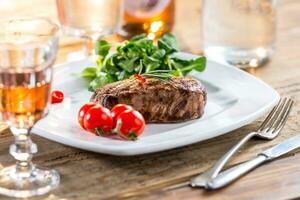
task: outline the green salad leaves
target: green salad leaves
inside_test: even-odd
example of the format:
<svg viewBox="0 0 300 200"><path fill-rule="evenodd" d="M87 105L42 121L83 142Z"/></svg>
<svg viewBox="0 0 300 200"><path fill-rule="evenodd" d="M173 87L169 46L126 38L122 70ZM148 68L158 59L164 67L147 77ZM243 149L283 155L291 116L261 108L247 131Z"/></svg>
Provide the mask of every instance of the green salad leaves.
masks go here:
<svg viewBox="0 0 300 200"><path fill-rule="evenodd" d="M115 44L102 40L97 42L95 51L97 56L96 67L87 67L81 72L80 76L89 80L90 82L89 87L89 91L95 91L96 89L109 83L129 78L135 74L140 74L146 77L150 77L162 79L167 79L172 76L184 76L191 71L194 70L201 72L205 69L206 61L206 57L201 57L194 59L189 59L183 58L178 53L177 42L175 37L172 33L167 33L157 41L157 45L151 40L146 37L146 35L138 35L120 44ZM116 48L115 53L109 53L112 47Z"/></svg>

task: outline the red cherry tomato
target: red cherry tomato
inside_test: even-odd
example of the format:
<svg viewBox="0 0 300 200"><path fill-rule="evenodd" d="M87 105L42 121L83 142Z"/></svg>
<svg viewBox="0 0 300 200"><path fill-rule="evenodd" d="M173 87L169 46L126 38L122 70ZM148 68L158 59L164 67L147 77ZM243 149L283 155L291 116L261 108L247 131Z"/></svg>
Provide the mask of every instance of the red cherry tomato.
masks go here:
<svg viewBox="0 0 300 200"><path fill-rule="evenodd" d="M85 129L86 129L94 133L95 131L97 135L102 135L108 134L111 130L113 126L113 121L110 110L97 104L89 109L88 110L85 114L84 117L83 121Z"/></svg>
<svg viewBox="0 0 300 200"><path fill-rule="evenodd" d="M63 101L64 97L64 96L63 92L58 90L55 90L51 92L51 102L52 104L57 103L61 103Z"/></svg>
<svg viewBox="0 0 300 200"><path fill-rule="evenodd" d="M134 110L127 110L123 112L116 117L117 125L116 130L120 136L129 140L136 140L138 136L140 136L144 130L145 125L145 121L142 115L138 111Z"/></svg>
<svg viewBox="0 0 300 200"><path fill-rule="evenodd" d="M116 125L116 117L123 112L127 110L133 110L133 109L130 105L122 104L118 104L114 106L111 110L112 118L113 116L114 128Z"/></svg>
<svg viewBox="0 0 300 200"><path fill-rule="evenodd" d="M84 124L84 117L87 111L92 107L96 105L95 103L91 102L84 104L80 109L78 113L78 121L80 125L83 129L85 129Z"/></svg>

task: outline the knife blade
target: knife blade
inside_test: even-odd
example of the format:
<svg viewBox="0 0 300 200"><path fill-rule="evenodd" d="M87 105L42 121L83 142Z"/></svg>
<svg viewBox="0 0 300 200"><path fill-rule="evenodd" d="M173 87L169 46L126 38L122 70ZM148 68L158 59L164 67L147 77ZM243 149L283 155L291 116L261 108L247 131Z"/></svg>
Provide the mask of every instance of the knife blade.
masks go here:
<svg viewBox="0 0 300 200"><path fill-rule="evenodd" d="M269 158L276 158L295 149L299 147L300 147L300 134L286 140L279 144L266 150L261 153L260 154L264 155Z"/></svg>
<svg viewBox="0 0 300 200"><path fill-rule="evenodd" d="M295 136L284 141L283 142L260 153L255 158L228 169L219 174L219 175L207 184L207 188L210 189L217 189L223 187L227 185L235 180L253 169L263 163L278 157L293 150L300 147L300 134Z"/></svg>

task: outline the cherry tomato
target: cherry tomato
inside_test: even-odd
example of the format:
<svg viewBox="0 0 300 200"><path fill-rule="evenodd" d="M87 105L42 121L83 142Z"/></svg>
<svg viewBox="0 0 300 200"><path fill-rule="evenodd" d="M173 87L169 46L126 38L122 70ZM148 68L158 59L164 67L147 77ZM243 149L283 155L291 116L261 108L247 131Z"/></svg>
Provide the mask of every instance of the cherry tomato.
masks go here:
<svg viewBox="0 0 300 200"><path fill-rule="evenodd" d="M130 105L122 104L118 104L114 106L111 110L112 118L113 116L114 128L116 125L116 117L123 112L127 110L133 110L133 109Z"/></svg>
<svg viewBox="0 0 300 200"><path fill-rule="evenodd" d="M97 104L89 109L88 110L85 114L84 117L83 121L85 129L86 129L94 133L95 131L97 135L102 135L108 134L111 130L113 126L113 121L110 110Z"/></svg>
<svg viewBox="0 0 300 200"><path fill-rule="evenodd" d="M142 115L138 111L134 110L127 110L123 112L116 117L117 125L116 130L120 136L129 140L136 140L138 136L140 136L144 130L145 125L145 121Z"/></svg>
<svg viewBox="0 0 300 200"><path fill-rule="evenodd" d="M95 103L91 102L84 104L80 109L78 113L78 121L80 125L83 129L85 129L84 124L84 117L87 111L92 107L96 105Z"/></svg>
<svg viewBox="0 0 300 200"><path fill-rule="evenodd" d="M58 90L55 90L51 92L51 102L52 104L57 103L61 103L63 101L64 97L64 96L63 92Z"/></svg>

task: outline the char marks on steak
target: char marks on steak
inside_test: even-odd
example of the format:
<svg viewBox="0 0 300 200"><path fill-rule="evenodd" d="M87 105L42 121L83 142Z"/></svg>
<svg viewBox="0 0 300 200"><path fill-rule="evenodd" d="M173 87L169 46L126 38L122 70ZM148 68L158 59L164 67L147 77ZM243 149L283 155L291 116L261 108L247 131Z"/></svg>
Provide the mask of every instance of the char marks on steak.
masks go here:
<svg viewBox="0 0 300 200"><path fill-rule="evenodd" d="M204 112L204 108L207 100L206 96L207 96L206 92L200 81L190 77L171 77L168 81L164 81L153 78L146 78L144 84L135 79L127 79L109 84L97 89L91 98L91 101L98 103L110 109L116 104L121 103L131 105L143 115L147 123L160 123L181 122L198 118L202 116Z"/></svg>

